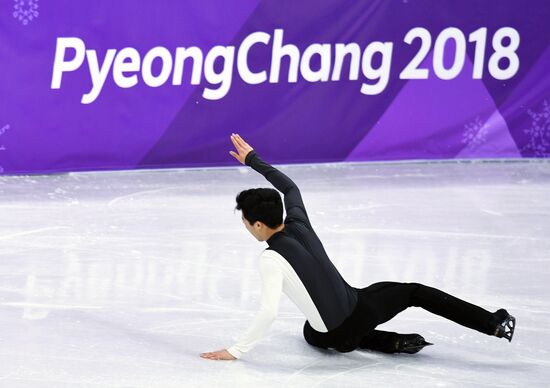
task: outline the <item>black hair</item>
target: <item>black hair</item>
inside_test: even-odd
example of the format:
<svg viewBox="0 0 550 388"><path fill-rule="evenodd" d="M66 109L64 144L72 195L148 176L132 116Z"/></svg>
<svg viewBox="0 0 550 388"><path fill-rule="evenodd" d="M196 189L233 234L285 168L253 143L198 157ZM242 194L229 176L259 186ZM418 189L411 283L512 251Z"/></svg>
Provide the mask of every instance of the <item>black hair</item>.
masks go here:
<svg viewBox="0 0 550 388"><path fill-rule="evenodd" d="M277 227L283 223L283 204L279 193L277 190L269 188L252 188L241 192L237 195L236 200L237 204L235 210L242 210L243 216L250 224L254 224L256 221L260 221L272 229Z"/></svg>

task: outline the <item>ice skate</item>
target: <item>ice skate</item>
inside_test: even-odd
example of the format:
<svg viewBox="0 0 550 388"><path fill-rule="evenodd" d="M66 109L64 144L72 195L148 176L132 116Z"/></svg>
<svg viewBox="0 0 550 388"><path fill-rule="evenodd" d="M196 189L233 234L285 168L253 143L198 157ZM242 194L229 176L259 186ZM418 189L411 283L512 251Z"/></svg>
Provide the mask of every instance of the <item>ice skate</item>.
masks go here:
<svg viewBox="0 0 550 388"><path fill-rule="evenodd" d="M500 338L504 338L511 342L514 332L516 323L516 319L505 310L501 309L496 312L496 314L504 317L500 324L496 327L494 335Z"/></svg>
<svg viewBox="0 0 550 388"><path fill-rule="evenodd" d="M396 345L396 353L403 353L414 354L422 350L426 346L434 345L426 341L421 335L417 334L405 334L407 335L402 335Z"/></svg>

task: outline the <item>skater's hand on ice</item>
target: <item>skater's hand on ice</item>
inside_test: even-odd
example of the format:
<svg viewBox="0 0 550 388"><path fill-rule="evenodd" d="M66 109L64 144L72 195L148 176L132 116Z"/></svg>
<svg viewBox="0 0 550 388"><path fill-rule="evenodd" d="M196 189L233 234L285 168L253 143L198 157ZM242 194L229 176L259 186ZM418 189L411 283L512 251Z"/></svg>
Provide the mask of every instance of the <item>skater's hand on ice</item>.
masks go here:
<svg viewBox="0 0 550 388"><path fill-rule="evenodd" d="M248 153L254 149L248 144L237 134L231 134L231 140L237 151L238 152L230 151L230 154L238 160L241 164L245 164L245 159Z"/></svg>
<svg viewBox="0 0 550 388"><path fill-rule="evenodd" d="M231 355L226 349L223 349L218 351L212 352L202 353L200 356L207 359L214 360L236 360L236 358Z"/></svg>

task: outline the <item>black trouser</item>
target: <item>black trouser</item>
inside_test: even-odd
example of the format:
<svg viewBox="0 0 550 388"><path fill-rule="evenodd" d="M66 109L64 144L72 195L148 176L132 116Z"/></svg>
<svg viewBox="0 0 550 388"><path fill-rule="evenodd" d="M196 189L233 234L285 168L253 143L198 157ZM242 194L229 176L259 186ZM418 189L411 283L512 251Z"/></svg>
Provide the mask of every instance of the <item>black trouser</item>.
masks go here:
<svg viewBox="0 0 550 388"><path fill-rule="evenodd" d="M445 293L434 288L415 283L379 282L362 289L358 289L358 303L353 313L338 327L325 333L314 330L306 320L304 327L304 338L311 345L323 348L334 348L339 351L346 352L359 348L363 348L381 351L389 353L395 352L395 344L400 334L376 330L376 326L388 321L396 315L411 306L420 307L437 315L444 317L462 325L489 335L493 334L500 320L495 314Z"/></svg>

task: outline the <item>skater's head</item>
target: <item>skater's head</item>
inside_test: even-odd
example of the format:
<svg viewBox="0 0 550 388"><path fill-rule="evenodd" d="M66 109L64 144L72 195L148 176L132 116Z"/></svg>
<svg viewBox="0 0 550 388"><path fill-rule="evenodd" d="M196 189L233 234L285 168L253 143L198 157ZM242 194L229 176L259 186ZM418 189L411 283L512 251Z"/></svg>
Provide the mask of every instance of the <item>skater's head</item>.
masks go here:
<svg viewBox="0 0 550 388"><path fill-rule="evenodd" d="M273 234L274 230L280 228L283 222L283 206L280 194L276 190L269 188L255 188L241 191L236 198L236 209L242 211L242 220L247 230L259 241L265 241Z"/></svg>

